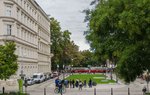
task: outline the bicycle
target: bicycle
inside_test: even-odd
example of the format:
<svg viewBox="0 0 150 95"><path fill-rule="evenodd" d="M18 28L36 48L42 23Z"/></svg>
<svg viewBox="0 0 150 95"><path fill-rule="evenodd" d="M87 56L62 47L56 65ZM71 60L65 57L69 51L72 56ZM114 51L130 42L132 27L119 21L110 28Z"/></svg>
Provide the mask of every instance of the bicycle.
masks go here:
<svg viewBox="0 0 150 95"><path fill-rule="evenodd" d="M62 94L66 93L66 91L65 87L62 87L59 92L59 87L56 87L54 90L55 94L64 93Z"/></svg>

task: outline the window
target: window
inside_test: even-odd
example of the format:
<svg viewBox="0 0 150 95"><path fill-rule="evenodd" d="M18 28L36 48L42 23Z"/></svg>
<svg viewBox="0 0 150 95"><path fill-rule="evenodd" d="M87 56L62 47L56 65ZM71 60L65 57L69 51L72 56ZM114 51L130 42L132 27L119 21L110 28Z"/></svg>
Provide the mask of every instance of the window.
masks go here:
<svg viewBox="0 0 150 95"><path fill-rule="evenodd" d="M20 46L18 46L18 54L20 57L21 53Z"/></svg>
<svg viewBox="0 0 150 95"><path fill-rule="evenodd" d="M17 8L17 18L19 21L19 16L20 10L21 9Z"/></svg>
<svg viewBox="0 0 150 95"><path fill-rule="evenodd" d="M26 25L27 23L27 17L28 16L24 15L24 21Z"/></svg>
<svg viewBox="0 0 150 95"><path fill-rule="evenodd" d="M7 16L11 16L11 10L12 6L10 5L6 5L6 10L5 15Z"/></svg>
<svg viewBox="0 0 150 95"><path fill-rule="evenodd" d="M24 33L24 40L26 40L26 35L27 37L26 32L26 30Z"/></svg>
<svg viewBox="0 0 150 95"><path fill-rule="evenodd" d="M23 40L24 33L24 29L22 29L21 32L21 37Z"/></svg>
<svg viewBox="0 0 150 95"><path fill-rule="evenodd" d="M31 15L32 10L31 6L29 12Z"/></svg>
<svg viewBox="0 0 150 95"><path fill-rule="evenodd" d="M6 35L11 35L12 29L12 25L7 24L6 27Z"/></svg>
<svg viewBox="0 0 150 95"><path fill-rule="evenodd" d="M21 47L21 56L23 56L23 47Z"/></svg>
<svg viewBox="0 0 150 95"><path fill-rule="evenodd" d="M26 10L28 13L29 9L29 4L27 4L27 8Z"/></svg>
<svg viewBox="0 0 150 95"><path fill-rule="evenodd" d="M23 23L23 11L21 14L21 20Z"/></svg>
<svg viewBox="0 0 150 95"><path fill-rule="evenodd" d="M17 29L17 37L20 38L20 31L18 26Z"/></svg>

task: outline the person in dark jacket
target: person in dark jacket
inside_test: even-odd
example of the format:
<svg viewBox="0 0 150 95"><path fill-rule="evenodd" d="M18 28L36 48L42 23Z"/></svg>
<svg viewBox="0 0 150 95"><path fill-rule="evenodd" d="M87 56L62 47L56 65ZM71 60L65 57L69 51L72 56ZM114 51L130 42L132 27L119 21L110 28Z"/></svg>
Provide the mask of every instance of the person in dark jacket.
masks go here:
<svg viewBox="0 0 150 95"><path fill-rule="evenodd" d="M90 79L88 84L90 89L91 87L92 89L92 80Z"/></svg>
<svg viewBox="0 0 150 95"><path fill-rule="evenodd" d="M73 78L72 83L73 89L75 86L75 82Z"/></svg>
<svg viewBox="0 0 150 95"><path fill-rule="evenodd" d="M143 95L145 95L147 90L145 86L144 86L142 90L143 91Z"/></svg>
<svg viewBox="0 0 150 95"><path fill-rule="evenodd" d="M79 84L79 80L77 79L75 83L76 88L78 88Z"/></svg>
<svg viewBox="0 0 150 95"><path fill-rule="evenodd" d="M72 80L69 80L70 88L72 88Z"/></svg>
<svg viewBox="0 0 150 95"><path fill-rule="evenodd" d="M83 84L86 89L86 81L85 79Z"/></svg>
<svg viewBox="0 0 150 95"><path fill-rule="evenodd" d="M59 77L55 79L55 85L57 88L60 81Z"/></svg>

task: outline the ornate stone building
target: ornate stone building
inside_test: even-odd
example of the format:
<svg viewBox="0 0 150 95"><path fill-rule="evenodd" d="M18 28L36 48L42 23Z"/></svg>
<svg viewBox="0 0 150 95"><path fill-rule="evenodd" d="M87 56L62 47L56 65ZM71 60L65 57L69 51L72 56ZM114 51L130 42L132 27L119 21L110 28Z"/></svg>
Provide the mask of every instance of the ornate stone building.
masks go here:
<svg viewBox="0 0 150 95"><path fill-rule="evenodd" d="M35 0L0 0L0 44L4 44L4 41L7 40L12 40L16 42L16 53L18 56L18 71L16 72L17 76L19 76L22 70L26 76L32 76L34 72L35 73L40 72L46 73L47 72L51 72L51 60L50 43L50 21L47 15L42 9L36 2Z"/></svg>

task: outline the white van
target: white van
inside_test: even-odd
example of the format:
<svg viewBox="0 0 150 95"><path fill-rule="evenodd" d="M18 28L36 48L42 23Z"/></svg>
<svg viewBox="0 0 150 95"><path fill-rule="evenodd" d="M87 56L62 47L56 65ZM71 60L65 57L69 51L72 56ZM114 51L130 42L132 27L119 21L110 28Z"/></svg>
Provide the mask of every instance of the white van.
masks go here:
<svg viewBox="0 0 150 95"><path fill-rule="evenodd" d="M45 77L43 73L34 73L33 75L33 79L35 83L40 83L44 81Z"/></svg>

